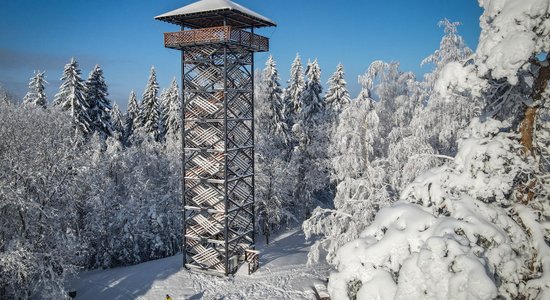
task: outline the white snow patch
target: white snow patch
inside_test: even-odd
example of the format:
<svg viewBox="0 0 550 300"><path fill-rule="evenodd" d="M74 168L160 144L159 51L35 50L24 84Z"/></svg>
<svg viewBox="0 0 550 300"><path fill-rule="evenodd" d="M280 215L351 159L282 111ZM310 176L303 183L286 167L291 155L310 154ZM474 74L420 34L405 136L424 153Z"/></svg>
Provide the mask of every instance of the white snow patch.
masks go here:
<svg viewBox="0 0 550 300"><path fill-rule="evenodd" d="M311 243L306 242L303 234L298 228L283 233L273 239L272 243L267 247L263 246L259 247L261 252L260 269L255 273L249 276L245 265L233 276L222 278L188 271L182 268L182 256L180 255L127 267L84 272L68 283L68 289L77 291L77 299L163 299L167 293L174 299L314 299L312 286L316 283L321 282L328 276L329 265L306 266L308 252Z"/></svg>

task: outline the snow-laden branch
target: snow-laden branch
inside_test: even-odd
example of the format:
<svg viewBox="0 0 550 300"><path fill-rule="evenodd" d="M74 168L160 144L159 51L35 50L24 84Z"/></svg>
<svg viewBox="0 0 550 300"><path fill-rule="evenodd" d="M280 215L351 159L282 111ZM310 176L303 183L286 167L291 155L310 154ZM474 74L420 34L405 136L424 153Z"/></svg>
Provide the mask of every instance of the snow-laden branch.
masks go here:
<svg viewBox="0 0 550 300"><path fill-rule="evenodd" d="M411 159L420 157L424 157L428 156L429 157L433 157L445 159L449 160L454 161L454 157L446 156L447 155L433 154L418 154L410 157Z"/></svg>
<svg viewBox="0 0 550 300"><path fill-rule="evenodd" d="M328 213L335 214L347 217L353 219L358 219L350 214L346 213L336 210L330 209L326 209L318 208L317 210L322 213Z"/></svg>

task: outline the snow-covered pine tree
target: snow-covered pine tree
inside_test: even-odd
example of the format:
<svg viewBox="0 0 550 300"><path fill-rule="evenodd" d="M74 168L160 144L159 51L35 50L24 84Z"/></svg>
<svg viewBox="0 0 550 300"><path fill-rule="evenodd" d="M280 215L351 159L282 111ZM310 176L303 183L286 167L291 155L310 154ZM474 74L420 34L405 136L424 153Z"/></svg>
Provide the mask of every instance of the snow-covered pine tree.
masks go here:
<svg viewBox="0 0 550 300"><path fill-rule="evenodd" d="M336 70L327 82L328 86L327 92L325 96L325 103L327 107L331 111L334 116L337 116L346 105L350 103L351 99L346 84L347 86L344 76L344 69L343 64L339 63Z"/></svg>
<svg viewBox="0 0 550 300"><path fill-rule="evenodd" d="M72 117L76 131L86 135L93 133L93 125L92 120L89 114L90 108L86 100L85 95L86 90L77 61L73 57L70 62L64 67L63 75L61 79L62 83L58 92L55 96L53 104L57 107L64 111L68 111Z"/></svg>
<svg viewBox="0 0 550 300"><path fill-rule="evenodd" d="M158 135L157 140L163 142L165 141L165 136L167 132L167 124L166 126L167 118L167 112L169 105L167 97L168 91L168 89L164 88L163 88L160 93L159 100L159 104L158 109L159 113L158 122L158 130L159 134Z"/></svg>
<svg viewBox="0 0 550 300"><path fill-rule="evenodd" d="M2 107L1 105L3 105L7 107L13 105L17 104L17 102L18 102L16 97L13 93L9 91L0 83L0 108Z"/></svg>
<svg viewBox="0 0 550 300"><path fill-rule="evenodd" d="M120 110L117 104L115 103L114 103L110 112L111 116L113 133L117 135L121 138L124 136L124 130L125 128L124 123L124 119Z"/></svg>
<svg viewBox="0 0 550 300"><path fill-rule="evenodd" d="M176 78L173 78L165 96L164 114L166 130L166 135L178 140L180 139L181 131L182 106L179 88Z"/></svg>
<svg viewBox="0 0 550 300"><path fill-rule="evenodd" d="M158 142L161 134L159 126L159 122L160 112L159 110L160 106L158 94L159 90L159 86L157 82L154 66L151 69L149 78L145 89L143 95L140 115L141 125L145 129L143 130Z"/></svg>
<svg viewBox="0 0 550 300"><path fill-rule="evenodd" d="M140 127L140 107L138 103L136 93L132 90L129 97L128 101L128 105L127 112L125 116L125 125L124 123L125 128L124 130L125 134L123 139L126 144L129 140L132 135L133 135L135 130Z"/></svg>
<svg viewBox="0 0 550 300"><path fill-rule="evenodd" d="M301 102L301 94L305 87L305 83L303 70L302 63L301 59L298 52L291 66L290 73L290 77L287 83L287 87L284 91L284 115L288 122L290 127L294 124L296 116L301 110L302 105Z"/></svg>
<svg viewBox="0 0 550 300"><path fill-rule="evenodd" d="M327 83L329 87L325 97L325 118L327 123L327 130L326 135L329 139L327 143L328 149L328 158L329 162L336 154L335 147L331 147L331 140L336 139L335 134L338 129L339 115L350 103L351 99L346 84L344 77L344 68L341 63L337 65L336 70L329 79ZM365 101L360 104L361 109L366 104L370 105L370 101ZM333 182L330 186L335 186L337 182Z"/></svg>
<svg viewBox="0 0 550 300"><path fill-rule="evenodd" d="M305 89L301 95L300 100L302 106L292 128L292 132L297 144L292 155L292 160L298 170L300 180L297 184L294 194L297 208L302 217L308 217L312 209L318 205L325 205L331 197L327 158L328 152L328 134L330 131L330 125L325 119L325 115L323 99L321 95L322 91L322 86L320 80L321 73L317 60L309 63L306 72L307 80Z"/></svg>
<svg viewBox="0 0 550 300"><path fill-rule="evenodd" d="M299 121L301 121L305 124L312 121L321 121L315 119L322 116L324 105L323 97L321 95L322 91L321 78L321 71L316 58L313 62L309 62L306 71L306 76L307 80L305 88L302 93L300 99L301 106L299 114Z"/></svg>
<svg viewBox="0 0 550 300"><path fill-rule="evenodd" d="M288 152L288 129L283 113L282 92L279 81L280 79L276 67L275 60L270 56L262 73L262 77L259 83L259 91L255 107L256 128L255 126L256 146L255 156L256 160L256 180L257 222L268 244L271 231L279 228L292 217L288 210L288 200L292 193L292 182L290 174L292 170L287 161Z"/></svg>
<svg viewBox="0 0 550 300"><path fill-rule="evenodd" d="M103 72L99 65L96 65L90 73L85 85L86 89L85 97L89 108L89 114L92 120L93 130L99 133L104 140L107 136L111 136L113 130L111 116L110 112L112 108L111 101L107 98L108 94L108 89L103 74Z"/></svg>
<svg viewBox="0 0 550 300"><path fill-rule="evenodd" d="M262 83L263 93L265 93L266 101L269 106L269 109L263 117L258 121L266 123L267 131L270 134L274 134L278 141L280 149L286 149L288 142L288 127L286 122L284 113L283 92L280 86L279 80L280 80L276 66L276 62L271 55L267 60L265 69L263 71Z"/></svg>
<svg viewBox="0 0 550 300"><path fill-rule="evenodd" d="M37 107L46 108L47 104L47 98L45 92L45 84L49 83L45 79L45 72L41 71L35 71L33 76L30 80L28 87L29 89L23 100L23 105L29 106L33 106Z"/></svg>

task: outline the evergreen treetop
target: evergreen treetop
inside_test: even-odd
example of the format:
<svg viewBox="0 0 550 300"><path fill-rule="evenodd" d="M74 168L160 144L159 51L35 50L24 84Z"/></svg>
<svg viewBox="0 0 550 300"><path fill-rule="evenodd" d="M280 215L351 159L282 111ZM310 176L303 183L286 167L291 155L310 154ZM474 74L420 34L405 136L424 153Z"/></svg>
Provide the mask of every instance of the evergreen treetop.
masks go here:
<svg viewBox="0 0 550 300"><path fill-rule="evenodd" d="M288 81L288 85L285 91L285 114L293 116L300 112L302 107L301 100L301 95L305 87L305 83L304 76L301 59L298 53L291 66L290 73L290 78Z"/></svg>
<svg viewBox="0 0 550 300"><path fill-rule="evenodd" d="M102 137L110 136L112 134L113 128L110 112L112 108L111 101L107 98L108 94L108 89L103 74L103 72L99 65L96 65L89 75L88 79L85 84L86 90L86 100L90 109L90 115L93 126L93 130L99 132Z"/></svg>
<svg viewBox="0 0 550 300"><path fill-rule="evenodd" d="M347 84L344 78L344 68L342 64L338 64L336 71L333 74L327 82L329 86L328 90L325 96L325 102L327 106L337 113L341 111L343 107L350 103L351 99L347 88Z"/></svg>
<svg viewBox="0 0 550 300"><path fill-rule="evenodd" d="M154 136L157 141L161 133L159 128L160 106L158 94L159 90L159 86L157 82L155 69L152 66L150 74L143 96L142 105L140 114L141 126L143 126L145 131L146 132Z"/></svg>
<svg viewBox="0 0 550 300"><path fill-rule="evenodd" d="M65 66L61 80L62 82L59 91L55 96L54 101L54 106L61 108L64 111L69 111L72 117L78 131L84 134L89 134L93 132L93 127L92 120L89 114L89 107L85 97L86 90L77 61L73 57L70 62Z"/></svg>
<svg viewBox="0 0 550 300"><path fill-rule="evenodd" d="M23 100L23 104L33 106L39 107L46 108L47 104L47 98L45 92L45 86L48 82L45 79L45 71L35 71L33 76L30 80L28 85L29 89Z"/></svg>
<svg viewBox="0 0 550 300"><path fill-rule="evenodd" d="M173 78L169 88L166 92L165 99L165 103L164 107L165 111L164 116L166 121L164 123L166 127L166 131L169 136L175 137L179 136L181 128L181 114L182 106L181 99L179 91L179 87L176 78Z"/></svg>
<svg viewBox="0 0 550 300"><path fill-rule="evenodd" d="M301 96L301 104L302 106L300 114L301 115L300 119L303 121L307 121L311 120L313 116L322 111L324 104L323 99L321 95L322 91L322 87L320 79L321 75L321 71L316 58L313 62L309 62L306 71L306 75L307 79L306 86Z"/></svg>

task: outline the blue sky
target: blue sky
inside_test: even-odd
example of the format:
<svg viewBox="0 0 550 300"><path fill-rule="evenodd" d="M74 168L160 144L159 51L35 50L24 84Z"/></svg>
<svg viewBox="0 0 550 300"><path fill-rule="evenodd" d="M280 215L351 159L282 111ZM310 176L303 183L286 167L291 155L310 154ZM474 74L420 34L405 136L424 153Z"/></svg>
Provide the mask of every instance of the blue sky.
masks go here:
<svg viewBox="0 0 550 300"><path fill-rule="evenodd" d="M0 83L20 97L24 95L29 78L36 69L45 70L49 84L47 90L50 102L58 88L63 66L74 56L79 62L85 79L95 64L99 64L103 69L109 87L110 99L126 108L127 97L133 88L140 97L146 82L150 67L155 66L161 87L166 87L174 76L179 77L179 52L163 47L162 32L178 30L177 26L154 20L154 16L194 2L193 0L16 0L0 0ZM339 62L344 64L350 91L354 98L358 92L357 76L364 72L373 60L399 61L403 71L412 71L420 75L430 69L419 65L421 60L437 49L443 32L436 23L443 18L464 23L459 30L470 47L476 49L479 32L479 17L482 12L475 0L365 0L361 1L289 0L236 0L241 4L278 22L278 27L262 29L257 32L272 39L270 52L277 61L283 86L288 78L290 64L298 51L305 63L308 58L317 58L321 66L325 83ZM256 55L257 68L262 67L269 54L261 53Z"/></svg>

